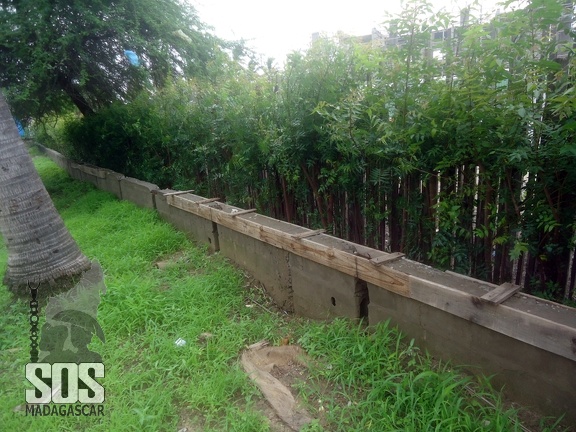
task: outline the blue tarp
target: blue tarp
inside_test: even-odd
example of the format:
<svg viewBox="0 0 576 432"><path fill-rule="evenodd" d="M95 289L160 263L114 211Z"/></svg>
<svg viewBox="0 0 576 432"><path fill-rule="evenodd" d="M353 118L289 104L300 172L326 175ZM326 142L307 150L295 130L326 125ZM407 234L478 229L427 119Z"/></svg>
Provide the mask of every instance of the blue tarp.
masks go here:
<svg viewBox="0 0 576 432"><path fill-rule="evenodd" d="M17 126L20 135L22 138L25 134L25 132L24 128L20 122L20 121L14 118L14 120Z"/></svg>
<svg viewBox="0 0 576 432"><path fill-rule="evenodd" d="M132 65L137 66L139 66L139 59L137 55L134 51L129 50L125 50L124 53Z"/></svg>

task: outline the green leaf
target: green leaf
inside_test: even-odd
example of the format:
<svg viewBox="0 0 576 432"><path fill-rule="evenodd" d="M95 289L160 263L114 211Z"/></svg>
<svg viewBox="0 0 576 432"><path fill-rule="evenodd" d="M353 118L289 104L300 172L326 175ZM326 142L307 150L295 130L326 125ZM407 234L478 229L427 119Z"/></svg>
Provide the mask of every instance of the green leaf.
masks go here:
<svg viewBox="0 0 576 432"><path fill-rule="evenodd" d="M565 156L569 156L576 157L576 143L570 143L572 144L565 145L560 148L560 155Z"/></svg>
<svg viewBox="0 0 576 432"><path fill-rule="evenodd" d="M510 252L510 257L513 259L518 259L523 253L528 252L529 248L528 247L528 243L524 242L516 241L513 247Z"/></svg>
<svg viewBox="0 0 576 432"><path fill-rule="evenodd" d="M518 115L522 118L525 118L526 116L526 111L524 107L520 107L517 111Z"/></svg>
<svg viewBox="0 0 576 432"><path fill-rule="evenodd" d="M545 69L548 69L554 72L560 71L562 68L561 64L557 62L545 59L543 59L538 61L538 66L539 66Z"/></svg>

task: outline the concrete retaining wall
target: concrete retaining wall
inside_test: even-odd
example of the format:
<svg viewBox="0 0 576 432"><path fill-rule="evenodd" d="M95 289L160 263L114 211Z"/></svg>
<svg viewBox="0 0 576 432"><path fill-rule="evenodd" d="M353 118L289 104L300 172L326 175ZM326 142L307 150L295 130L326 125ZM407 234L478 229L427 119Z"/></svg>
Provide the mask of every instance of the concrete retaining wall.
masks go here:
<svg viewBox="0 0 576 432"><path fill-rule="evenodd" d="M345 317L353 319L360 319L360 304L362 300L361 286L356 278L326 266L316 263L294 254L290 254L290 268L292 276L292 285L294 293L294 312L299 315L321 320L338 317Z"/></svg>
<svg viewBox="0 0 576 432"><path fill-rule="evenodd" d="M155 196L155 204L158 212L162 219L173 225L182 232L186 233L188 237L200 244L207 246L211 252L215 252L219 251L218 233L217 227L211 221L169 205L167 199L166 193L176 192L167 188L166 190L158 190ZM183 194L182 196L194 201L199 201L203 198L192 194Z"/></svg>
<svg viewBox="0 0 576 432"><path fill-rule="evenodd" d="M76 168L81 172L81 176L82 180L91 183L98 188L102 180L106 178L106 170L98 167L87 165L77 165Z"/></svg>
<svg viewBox="0 0 576 432"><path fill-rule="evenodd" d="M218 226L220 249L222 254L248 271L251 275L265 286L267 292L278 306L287 311L294 312L291 275L288 260L289 253L225 227Z"/></svg>
<svg viewBox="0 0 576 432"><path fill-rule="evenodd" d="M156 185L130 178L114 172L80 165L68 161L56 152L45 150L46 154L77 179L91 182L123 199L129 200L142 207L156 209L161 217L213 251L218 251L248 271L263 284L276 303L287 311L317 319L327 319L344 316L352 319L367 318L371 325L388 319L411 338L440 359L466 365L470 372L494 376L492 382L497 386L504 386L505 393L512 399L549 415L566 414L566 419L576 422L576 412L572 406L576 396L576 310L519 293L499 304L483 298L498 287L481 281L442 272L393 254L388 254L294 225L193 195L158 189Z"/></svg>
<svg viewBox="0 0 576 432"><path fill-rule="evenodd" d="M67 171L69 171L69 166L70 162L67 158L60 154L60 153L48 148L44 148L43 150L44 154L50 158L56 165L63 169Z"/></svg>
<svg viewBox="0 0 576 432"><path fill-rule="evenodd" d="M120 185L120 180L124 178L125 176L110 170L102 169L103 176L99 177L96 184L99 189L112 193L122 200L122 193Z"/></svg>
<svg viewBox="0 0 576 432"><path fill-rule="evenodd" d="M398 326L407 337L415 339L416 343L420 348L428 350L435 357L449 360L454 364L464 365L465 369L474 374L493 375L492 383L496 389L504 387L504 392L526 405L537 407L549 413L569 413L573 410L576 385L576 366L573 361L514 339L412 299L400 296L368 283L370 298L368 317L371 325L384 321L390 320L393 325Z"/></svg>
<svg viewBox="0 0 576 432"><path fill-rule="evenodd" d="M136 204L137 206L145 208L154 209L155 207L155 193L151 193L154 191L158 191L159 187L155 184L128 177L122 177L119 181L122 199L130 201Z"/></svg>
<svg viewBox="0 0 576 432"><path fill-rule="evenodd" d="M71 177L76 180L82 181L84 180L83 175L83 173L81 169L81 165L73 162L70 162L68 166L69 168L68 172Z"/></svg>

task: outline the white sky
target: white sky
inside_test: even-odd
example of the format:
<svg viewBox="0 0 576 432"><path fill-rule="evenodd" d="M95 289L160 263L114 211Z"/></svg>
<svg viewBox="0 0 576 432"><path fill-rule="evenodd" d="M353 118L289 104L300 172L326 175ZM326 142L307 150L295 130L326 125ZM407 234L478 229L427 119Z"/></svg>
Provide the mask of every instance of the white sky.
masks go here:
<svg viewBox="0 0 576 432"><path fill-rule="evenodd" d="M380 24L384 21L386 12L394 14L401 11L401 0L287 0L187 0L197 9L201 21L213 27L217 35L225 39L237 40L242 38L265 59L273 56L279 64L283 63L287 54L291 51L308 48L312 33L317 32L334 34L338 31L353 35L369 34L373 28L381 28ZM446 8L453 11L468 4L471 0L432 0L435 9ZM498 0L482 0L483 13L493 11Z"/></svg>

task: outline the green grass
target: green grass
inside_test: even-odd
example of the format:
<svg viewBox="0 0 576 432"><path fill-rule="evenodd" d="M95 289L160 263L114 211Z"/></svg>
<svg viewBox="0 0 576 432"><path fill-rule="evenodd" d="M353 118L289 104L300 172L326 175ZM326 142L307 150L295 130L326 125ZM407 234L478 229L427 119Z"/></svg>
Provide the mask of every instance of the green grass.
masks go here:
<svg viewBox="0 0 576 432"><path fill-rule="evenodd" d="M12 409L23 403L25 383L23 368L28 359L28 317L26 304L14 301L4 287L0 292L0 430L89 431L174 431L186 424L190 430L255 432L270 430L267 421L254 405L262 397L243 372L239 363L239 355L245 346L262 339L277 341L291 333L314 360L309 377L295 386L316 421L307 427L307 431L519 431L516 411L503 408L496 394L446 366L437 366L392 328L383 323L367 332L363 327L345 320L322 323L285 317L245 305L262 301L257 290L248 286L242 273L217 254L210 255L158 218L154 212L143 210L83 183L74 181L47 159L36 157L35 163L65 223L87 256L98 259L105 271L107 291L100 304L98 318L106 335L106 343L93 342L95 349L103 355L105 366L106 415L101 418L32 418ZM173 256L175 261L163 270L156 268L155 261ZM494 404L494 408L469 393L471 387ZM7 256L5 249L0 249L0 271L4 270ZM177 347L174 342L178 337L187 340L186 346ZM198 339L205 331L214 335L204 341Z"/></svg>
<svg viewBox="0 0 576 432"><path fill-rule="evenodd" d="M505 408L499 395L490 389L488 381L479 382L446 364L439 364L420 350L411 342L405 340L400 332L384 323L377 326L368 332L361 326L352 326L346 320L336 320L327 326L320 323L310 323L300 342L314 358L322 358L324 367L313 370L316 383L330 382L332 389L328 399L322 386L302 385L300 389L322 414L327 424L338 425L334 430L345 431L405 431L409 432L434 431L521 431L517 410ZM547 419L549 427L543 419L537 430L549 431L559 430L551 419Z"/></svg>

